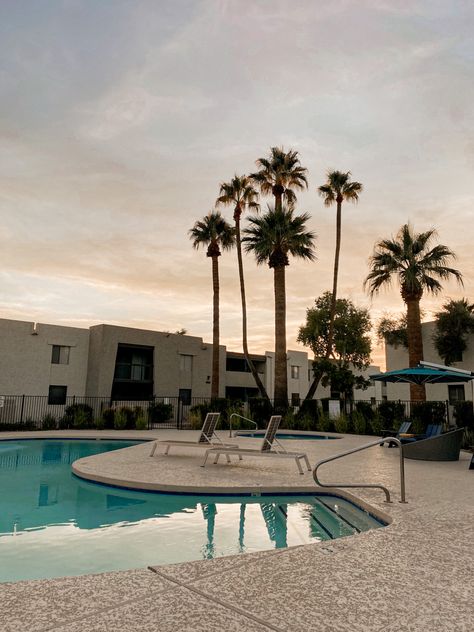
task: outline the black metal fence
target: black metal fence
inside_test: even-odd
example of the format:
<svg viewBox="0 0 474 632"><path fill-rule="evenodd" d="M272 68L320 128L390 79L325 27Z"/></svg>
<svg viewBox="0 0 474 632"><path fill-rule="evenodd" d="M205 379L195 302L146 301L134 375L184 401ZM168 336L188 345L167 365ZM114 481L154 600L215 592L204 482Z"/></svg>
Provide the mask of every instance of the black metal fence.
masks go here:
<svg viewBox="0 0 474 632"><path fill-rule="evenodd" d="M194 398L190 401L184 401L178 397L156 397L149 400L114 400L98 397L68 397L61 403L52 403L48 396L13 395L15 396L0 395L0 431L15 426L26 429L82 428L93 427L113 428L118 426L114 423L117 413L121 413L124 420L124 428L135 428L138 418L143 419L147 428L191 428L190 414L193 405L209 402L207 398Z"/></svg>
<svg viewBox="0 0 474 632"><path fill-rule="evenodd" d="M184 429L199 426L202 414L211 405L210 398L156 397L149 400L114 400L102 397L68 397L60 403L53 403L49 396L12 395L0 395L0 430L20 429L31 430L35 429L100 428L111 429L119 427L129 429L137 427L146 428L165 428ZM303 413L315 418L321 410L333 418L342 413L349 415L356 409L370 416L370 411L381 413L384 423L389 423L391 419L398 421L411 418L419 409L420 403L411 401L378 401L372 400L350 401L325 399L307 403L302 400L297 402L293 399L288 405L287 410L295 414ZM213 408L224 413L224 423L233 411L252 418L264 426L268 417L274 410L274 402L258 399L241 402L221 399L212 402ZM448 402L429 402L428 404L445 423L452 423L453 411Z"/></svg>

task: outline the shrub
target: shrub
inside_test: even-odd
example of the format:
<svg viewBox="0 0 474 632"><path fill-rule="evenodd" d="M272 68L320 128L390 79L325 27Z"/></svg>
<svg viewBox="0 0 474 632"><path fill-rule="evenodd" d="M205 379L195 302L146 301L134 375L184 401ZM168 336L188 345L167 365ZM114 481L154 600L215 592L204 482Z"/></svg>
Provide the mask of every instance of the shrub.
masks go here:
<svg viewBox="0 0 474 632"><path fill-rule="evenodd" d="M101 419L102 417L103 423L103 427L106 429L112 429L116 426L114 426L115 414L116 413L115 409L111 408L107 408L102 411Z"/></svg>
<svg viewBox="0 0 474 632"><path fill-rule="evenodd" d="M347 433L348 427L348 422L347 418L344 414L340 414L339 416L335 418L333 422L336 432L339 433L343 434Z"/></svg>
<svg viewBox="0 0 474 632"><path fill-rule="evenodd" d="M93 426L93 408L87 404L82 403L70 404L65 409L65 413L60 423L60 428L62 426L67 428L71 427L78 428L87 428Z"/></svg>
<svg viewBox="0 0 474 632"><path fill-rule="evenodd" d="M264 398L254 398L249 400L249 405L250 417L258 424L259 428L264 428L268 422L269 419L273 413L273 407L270 401Z"/></svg>
<svg viewBox="0 0 474 632"><path fill-rule="evenodd" d="M399 427L399 426L405 418L405 406L401 402L387 401L382 401L378 407L378 413L380 416L383 428Z"/></svg>
<svg viewBox="0 0 474 632"><path fill-rule="evenodd" d="M355 410L352 414L352 422L355 434L366 434L367 426L367 421L363 413L359 410Z"/></svg>
<svg viewBox="0 0 474 632"><path fill-rule="evenodd" d="M411 411L412 431L416 433L423 433L429 424L438 424L444 422L446 415L446 406L444 402L420 402L413 405Z"/></svg>
<svg viewBox="0 0 474 632"><path fill-rule="evenodd" d="M469 401L461 401L454 404L454 418L456 425L460 427L464 427L471 430L474 430L474 412L473 403Z"/></svg>
<svg viewBox="0 0 474 632"><path fill-rule="evenodd" d="M125 423L125 429L134 429L135 427L135 422L136 418L135 411L131 408L127 406L122 406L119 410L119 412L121 412L125 418L126 422Z"/></svg>
<svg viewBox="0 0 474 632"><path fill-rule="evenodd" d="M137 411L135 422L135 426L137 430L146 430L148 427L148 421L146 416L143 410L140 408L140 409L141 410Z"/></svg>
<svg viewBox="0 0 474 632"><path fill-rule="evenodd" d="M373 408L371 403L366 401L358 401L355 405L355 410L363 415L364 419L369 422L371 421L374 416L375 412Z"/></svg>
<svg viewBox="0 0 474 632"><path fill-rule="evenodd" d="M57 422L56 418L52 415L50 414L46 414L43 418L41 424L42 431L43 430L51 430L56 429L58 425Z"/></svg>
<svg viewBox="0 0 474 632"><path fill-rule="evenodd" d="M330 430L332 423L328 413L324 412L322 412L319 416L317 423L317 430L321 431L322 432L327 432Z"/></svg>
<svg viewBox="0 0 474 632"><path fill-rule="evenodd" d="M163 402L154 402L149 404L148 410L148 414L150 423L160 423L168 421L173 417L173 408L172 404L166 404Z"/></svg>
<svg viewBox="0 0 474 632"><path fill-rule="evenodd" d="M73 428L83 429L88 428L92 426L92 419L88 415L86 411L80 409L75 411L74 415Z"/></svg>
<svg viewBox="0 0 474 632"><path fill-rule="evenodd" d="M377 436L380 436L382 433L382 420L378 411L375 411L375 412L372 418L369 423L371 428L372 433Z"/></svg>
<svg viewBox="0 0 474 632"><path fill-rule="evenodd" d="M30 431L38 429L37 425L32 419L28 419L23 422L4 422L0 423L0 431Z"/></svg>
<svg viewBox="0 0 474 632"><path fill-rule="evenodd" d="M101 417L97 418L94 423L95 427L99 430L103 430L105 427L105 421L102 415Z"/></svg>
<svg viewBox="0 0 474 632"><path fill-rule="evenodd" d="M127 421L127 417L125 412L121 409L117 411L116 411L114 419L114 428L117 430L122 430L126 428Z"/></svg>

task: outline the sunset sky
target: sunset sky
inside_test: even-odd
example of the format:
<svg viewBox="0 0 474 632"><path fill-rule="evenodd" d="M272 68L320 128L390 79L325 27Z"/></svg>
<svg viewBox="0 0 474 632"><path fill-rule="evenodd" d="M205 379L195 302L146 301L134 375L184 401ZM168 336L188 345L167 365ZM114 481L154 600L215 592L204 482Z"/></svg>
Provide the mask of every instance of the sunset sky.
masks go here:
<svg viewBox="0 0 474 632"><path fill-rule="evenodd" d="M170 331L185 327L189 333L211 341L211 268L205 252L192 250L187 230L213 207L221 181L255 170L255 161L275 145L296 149L309 172L309 190L298 195L297 210L311 213L310 228L317 232L317 263L292 262L287 270L288 348L297 348L296 333L314 299L331 286L335 232L335 210L325 208L316 191L328 168L350 171L365 187L358 206L344 206L339 294L369 308L375 321L385 312L401 312L403 307L397 287L370 301L362 286L375 240L393 235L409 220L419 232L435 226L440 240L459 255L455 265L464 273L465 289L446 283L444 296L422 300L427 321L447 298L473 297L474 269L474 4L469 0L105 0L1 0L0 15L0 317L87 327L101 322ZM250 349L255 352L273 349L273 274L266 266L257 268L253 259L246 256ZM221 256L221 342L233 350L241 350L241 318L235 252ZM374 360L381 361L381 350L375 349ZM223 211L231 222L231 209Z"/></svg>

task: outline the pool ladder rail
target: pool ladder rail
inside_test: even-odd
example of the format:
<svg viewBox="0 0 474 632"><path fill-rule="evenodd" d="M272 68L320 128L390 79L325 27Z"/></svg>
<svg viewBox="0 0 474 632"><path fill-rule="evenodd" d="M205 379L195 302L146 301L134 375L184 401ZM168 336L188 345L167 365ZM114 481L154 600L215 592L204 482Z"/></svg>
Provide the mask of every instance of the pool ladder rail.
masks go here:
<svg viewBox="0 0 474 632"><path fill-rule="evenodd" d="M256 430L258 430L258 425L256 422L241 415L236 413L232 413L229 418L229 437L233 437L232 430L232 419L233 417L237 417L244 420L249 422L254 425Z"/></svg>
<svg viewBox="0 0 474 632"><path fill-rule="evenodd" d="M318 477L318 469L324 464L367 449L374 446L379 446L387 441L391 441L398 445L399 449L400 457L400 503L406 503L405 488L404 459L403 448L400 440L394 437L381 439L335 455L322 460L316 463L313 470L313 476L315 483L321 487L354 488L374 488L381 489L385 494L385 503L391 503L390 491L383 484L334 483L332 484L322 483Z"/></svg>

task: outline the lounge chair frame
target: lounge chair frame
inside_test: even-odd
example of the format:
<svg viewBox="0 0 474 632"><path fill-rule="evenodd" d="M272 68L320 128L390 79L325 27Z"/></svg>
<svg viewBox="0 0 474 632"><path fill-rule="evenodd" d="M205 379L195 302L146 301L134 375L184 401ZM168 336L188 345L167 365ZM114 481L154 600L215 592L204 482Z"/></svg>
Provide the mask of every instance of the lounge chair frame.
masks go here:
<svg viewBox="0 0 474 632"><path fill-rule="evenodd" d="M201 431L200 435L197 441L176 440L155 440L149 457L153 457L158 446L164 446L165 448L163 455L167 456L171 447L180 447L178 446L200 448L219 447L225 447L234 448L239 447L235 444L227 444L222 441L215 431L221 413L207 413ZM231 460L227 457L228 462Z"/></svg>
<svg viewBox="0 0 474 632"><path fill-rule="evenodd" d="M205 467L209 455L215 455L214 464L217 464L221 455L225 454L228 464L230 461L230 455L233 454L239 456L239 460L242 460L242 456L291 458L295 460L299 473L303 475L303 470L301 466L301 459L305 462L308 471L312 470L306 453L298 452L288 452L275 436L281 421L281 416L272 416L268 424L260 449L230 448L224 446L211 448L207 450L201 467Z"/></svg>

